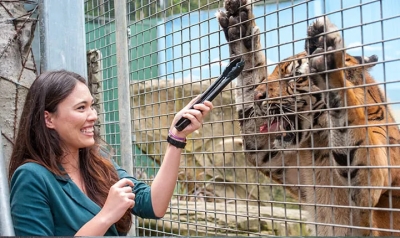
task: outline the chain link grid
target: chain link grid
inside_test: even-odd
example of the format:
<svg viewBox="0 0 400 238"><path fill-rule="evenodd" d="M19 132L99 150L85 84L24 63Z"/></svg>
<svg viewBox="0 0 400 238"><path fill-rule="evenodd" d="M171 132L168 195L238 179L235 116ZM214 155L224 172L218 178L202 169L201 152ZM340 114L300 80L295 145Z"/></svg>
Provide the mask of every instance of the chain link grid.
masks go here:
<svg viewBox="0 0 400 238"><path fill-rule="evenodd" d="M333 147L330 139L327 147L316 147L314 135L324 132L319 128L304 129L297 126L304 114L312 112L296 108L292 114L297 122L292 131L296 133L296 142L302 141L298 134L312 131L311 144L294 149L278 149L282 152L295 151L297 163L293 165L285 165L284 160L274 165L259 164L253 165L249 163L243 150L243 136L256 136L260 134L257 127L250 135L240 131L239 124L243 119L238 118L236 108L241 105L235 99L235 81L213 101L215 108L200 130L189 138L187 147L182 156L177 188L170 206L170 212L161 221L139 219L137 230L139 235L158 236L170 235L195 236L238 235L243 236L275 235L294 236L313 235L326 225L332 227L332 234L346 228L359 228L351 218L346 224L338 224L338 216L331 213L339 208L349 209L355 214L361 207L353 204L349 196L347 206L322 202L317 199L318 190L324 189L333 194L339 190L388 190L388 208L366 206L368 211L386 211L390 213L387 228L370 228L371 231L395 232L397 198L393 195L398 189L386 185L372 186L370 172L366 173L366 183L357 187L351 181L351 173L347 172L347 185L338 185L334 179L334 171L345 168L332 162L329 166L318 165L315 160L319 151L341 149L348 151L360 147L345 145ZM223 10L223 1L141 1L128 1L128 36L130 69L133 140L136 157L135 171L138 178L151 183L166 147L166 136L173 117L190 99L204 91L210 83L218 77L229 61L229 50L227 41L214 16L218 9ZM358 106L343 105L348 110L373 106L384 106L388 118L389 108L396 122L385 121L372 125L368 121L357 125L349 125L348 121L337 129L349 129L398 126L400 118L398 97L396 92L399 82L396 71L399 64L398 44L400 35L397 29L400 14L397 2L392 0L350 1L283 1L275 0L252 3L255 21L260 29L261 50L266 56L266 65L270 74L274 68L288 57L303 51L307 28L320 16L327 16L337 27L344 41L348 54L364 57L376 54L379 60L373 64L365 63L365 67L371 66L370 72L376 82L368 86L379 86L386 101ZM118 125L116 102L116 67L112 1L85 1L88 16L87 25L88 49L97 48L102 52L104 116L104 128L110 127L101 133L106 141L118 149L118 130L110 128ZM362 147L368 151L365 164L352 164L344 167L350 171L387 169L393 173L399 168L395 165L373 165L370 150L384 147L388 157L383 159L389 161L392 156L390 148L397 147L398 143L390 143L389 137L382 147L369 141ZM332 219L326 224L310 218L308 207L315 211L322 207ZM284 184L272 182L272 171L280 170L286 179ZM301 199L303 188L314 193L314 202L310 203ZM368 95L368 87L361 85L345 86L346 90L359 90ZM302 165L303 153L311 150L311 165ZM329 184L321 184L318 177L322 172L332 179ZM284 100L284 88L278 87L280 101ZM269 153L277 149L266 148L256 151ZM334 113L334 109L325 109L319 112ZM304 184L304 174L309 174L308 182ZM293 187L297 188L295 194L287 192ZM350 160L350 153L346 152L346 161ZM272 116L257 116L266 120ZM272 143L271 139L257 143ZM97 27L88 27L96 21ZM393 178L389 172L388 181ZM264 175L258 171L268 171Z"/></svg>

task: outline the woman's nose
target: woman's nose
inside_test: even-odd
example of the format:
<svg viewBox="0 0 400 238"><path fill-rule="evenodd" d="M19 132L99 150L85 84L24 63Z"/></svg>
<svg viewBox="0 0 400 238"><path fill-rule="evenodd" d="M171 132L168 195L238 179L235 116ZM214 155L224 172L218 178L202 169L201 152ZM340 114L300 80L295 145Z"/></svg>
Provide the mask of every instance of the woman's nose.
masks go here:
<svg viewBox="0 0 400 238"><path fill-rule="evenodd" d="M98 119L96 118L98 118L96 109L95 109L93 106L89 112L88 119L89 120L94 120L94 121Z"/></svg>

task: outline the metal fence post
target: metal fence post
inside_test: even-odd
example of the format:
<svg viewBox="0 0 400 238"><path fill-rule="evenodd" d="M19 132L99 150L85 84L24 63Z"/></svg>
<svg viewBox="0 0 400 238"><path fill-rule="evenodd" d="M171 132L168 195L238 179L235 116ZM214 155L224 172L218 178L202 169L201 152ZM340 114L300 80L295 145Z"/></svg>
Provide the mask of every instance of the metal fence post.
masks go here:
<svg viewBox="0 0 400 238"><path fill-rule="evenodd" d="M40 72L51 70L65 69L79 74L87 78L86 47L85 26L84 9L84 5L82 1L70 0L57 1L49 0L40 0L39 14L40 30Z"/></svg>
<svg viewBox="0 0 400 238"><path fill-rule="evenodd" d="M0 236L13 236L15 235L13 227L13 225L11 217L9 199L9 189L7 176L6 169L6 161L4 157L3 151L2 136L0 136L0 212ZM1 131L1 125L0 127L0 133Z"/></svg>
<svg viewBox="0 0 400 238"><path fill-rule="evenodd" d="M131 127L131 119L130 112L131 108L130 104L129 75L128 53L127 20L127 10L126 8L127 4L126 0L120 0L118 1L114 1L115 14L116 36L117 75L118 79L118 100L120 125L121 155L121 165L129 174L133 175L133 159ZM133 221L132 228L128 235L135 236L136 234L136 223L134 218Z"/></svg>

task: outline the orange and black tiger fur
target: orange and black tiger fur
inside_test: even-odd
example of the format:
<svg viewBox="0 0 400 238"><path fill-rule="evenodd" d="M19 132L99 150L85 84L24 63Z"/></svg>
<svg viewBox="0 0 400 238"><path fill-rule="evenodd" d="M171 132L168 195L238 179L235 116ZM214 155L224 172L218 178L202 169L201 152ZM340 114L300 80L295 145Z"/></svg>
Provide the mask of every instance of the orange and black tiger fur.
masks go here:
<svg viewBox="0 0 400 238"><path fill-rule="evenodd" d="M313 225L316 235L321 236L396 235L400 235L400 192L396 189L400 184L400 171L396 166L400 166L399 130L379 86L367 70L377 63L377 57L356 57L346 54L340 33L335 25L326 18L322 17L316 20L307 30L307 37L304 51L279 63L271 74L267 74L265 57L260 42L260 29L255 25L251 0L225 0L225 11L219 11L216 15L228 41L231 59L241 57L246 61L245 68L237 79L236 92L236 101L246 158L260 171L285 187L296 198L309 215L308 219Z"/></svg>

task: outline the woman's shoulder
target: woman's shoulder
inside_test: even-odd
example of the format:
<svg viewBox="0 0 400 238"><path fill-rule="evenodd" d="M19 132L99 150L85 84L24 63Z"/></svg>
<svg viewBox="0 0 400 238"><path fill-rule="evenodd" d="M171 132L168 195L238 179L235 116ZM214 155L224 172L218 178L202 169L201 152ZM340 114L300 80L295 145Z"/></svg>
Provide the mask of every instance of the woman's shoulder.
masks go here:
<svg viewBox="0 0 400 238"><path fill-rule="evenodd" d="M36 171L40 171L44 170L48 171L45 167L37 163L33 162L29 162L25 163L18 167L17 170L23 170Z"/></svg>
<svg viewBox="0 0 400 238"><path fill-rule="evenodd" d="M37 163L31 162L29 162L22 165L17 168L14 174L14 176L18 175L22 175L26 176L29 175L33 177L46 177L50 176L53 177L53 175L48 169L41 165Z"/></svg>

